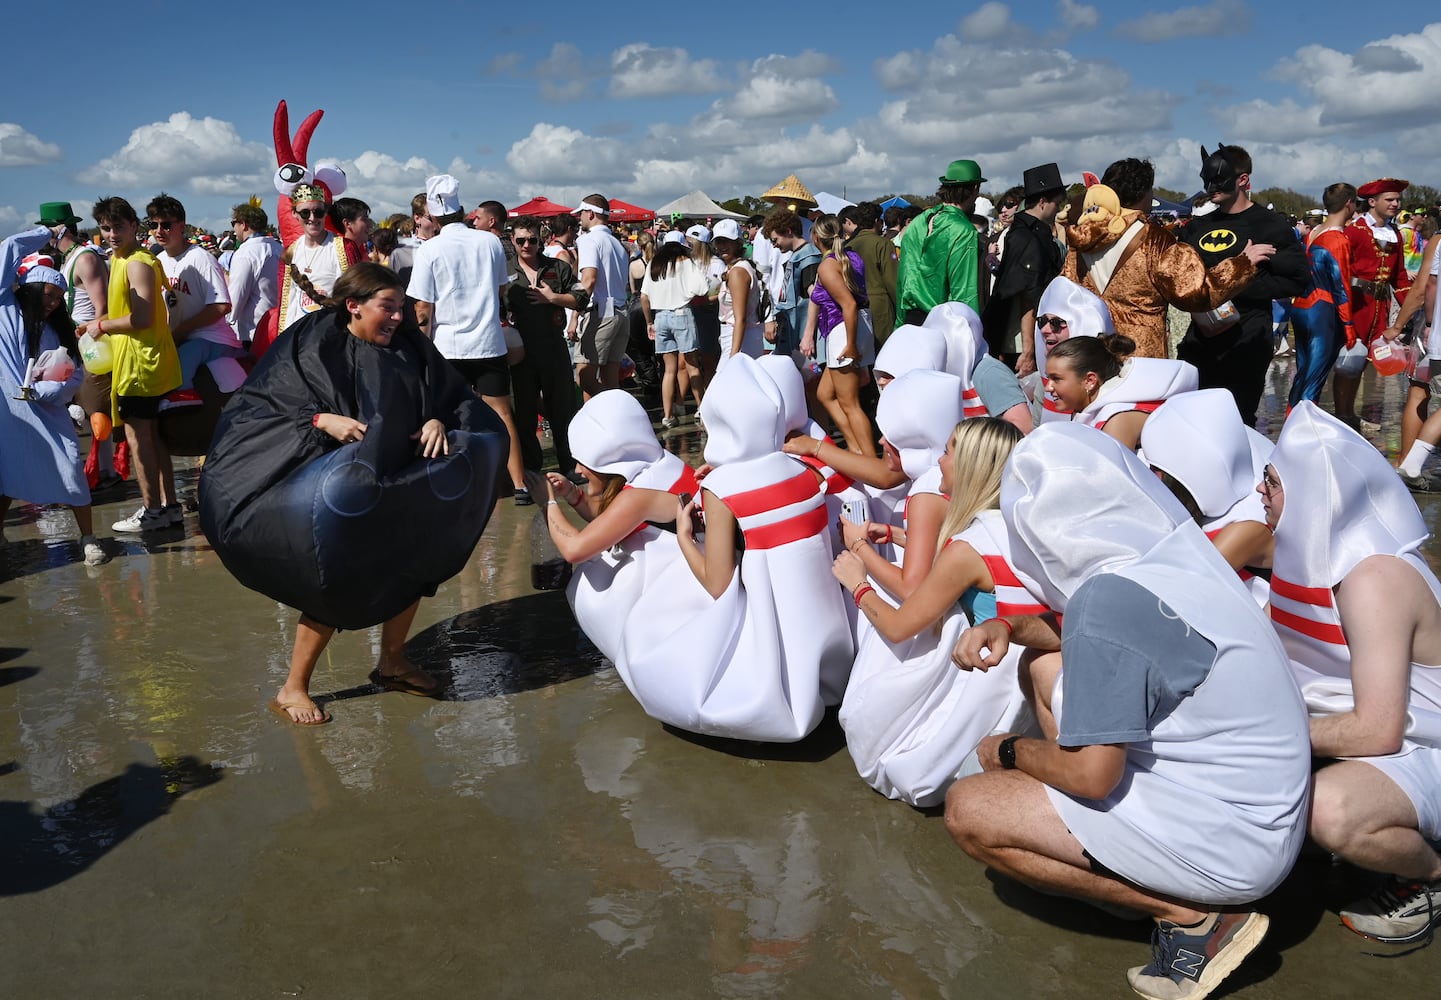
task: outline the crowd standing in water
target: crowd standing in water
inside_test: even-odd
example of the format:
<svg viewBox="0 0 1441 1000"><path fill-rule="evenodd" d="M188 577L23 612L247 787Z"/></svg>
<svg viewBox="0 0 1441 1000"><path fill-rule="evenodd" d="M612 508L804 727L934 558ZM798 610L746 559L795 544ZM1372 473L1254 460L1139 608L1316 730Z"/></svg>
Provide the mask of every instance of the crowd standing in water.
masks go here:
<svg viewBox="0 0 1441 1000"><path fill-rule="evenodd" d="M280 158L281 241L256 203L235 207L229 272L186 237L185 206L162 193L139 215L119 197L93 206L104 246L84 242L69 204L44 204L39 225L4 241L0 357L5 396L0 496L72 507L88 565L111 558L93 527L89 499L133 462L144 506L113 531L169 531L180 517L167 434L213 402L218 415L200 485L201 526L241 582L301 611L289 674L270 707L300 727L333 721L308 693L317 658L336 629L383 626L376 685L437 697L444 686L403 650L419 600L464 566L498 499L538 508L538 528L572 570L565 588L577 621L649 716L682 730L738 740L798 742L834 708L861 779L886 797L944 809L946 828L965 853L1023 883L1154 921L1152 959L1127 974L1141 997L1206 997L1260 944L1269 920L1255 905L1287 877L1305 839L1379 877L1377 892L1339 908L1346 927L1380 942L1429 941L1441 903L1441 585L1419 552L1428 534L1410 492L1433 489L1422 467L1441 437L1441 419L1424 419L1441 345L1434 238L1411 276L1395 222L1407 182L1389 178L1325 189L1326 219L1302 240L1291 222L1250 200L1252 159L1236 145L1201 151L1204 192L1184 225L1153 217L1151 164L1124 158L1072 197L1056 164L1040 164L1001 199L997 224L975 160L950 163L927 210L865 203L824 215L793 178L770 215L639 233L629 249L602 193L585 197L570 215L513 218L495 201L466 213L457 179L441 174L381 231L330 166L304 166L306 136ZM1367 357L1385 374L1405 371L1413 387L1399 470L1366 440L1353 404ZM699 469L665 448L643 403L621 386L629 341L658 354L662 436L693 412L705 446ZM1273 303L1288 301L1298 364L1287 418L1275 443L1253 429L1275 342ZM89 462L81 460L75 415L93 428ZM536 420L546 421L557 466L547 471ZM1335 416L1316 404L1333 365Z"/></svg>

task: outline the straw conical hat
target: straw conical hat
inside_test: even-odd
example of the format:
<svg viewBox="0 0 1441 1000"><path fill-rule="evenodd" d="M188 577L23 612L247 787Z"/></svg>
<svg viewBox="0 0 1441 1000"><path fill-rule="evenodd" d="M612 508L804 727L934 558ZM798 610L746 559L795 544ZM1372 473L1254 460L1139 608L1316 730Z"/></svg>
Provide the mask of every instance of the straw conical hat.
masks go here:
<svg viewBox="0 0 1441 1000"><path fill-rule="evenodd" d="M814 196L800 181L796 175L790 174L782 181L764 193L761 197L766 200L775 201L788 201L816 203Z"/></svg>

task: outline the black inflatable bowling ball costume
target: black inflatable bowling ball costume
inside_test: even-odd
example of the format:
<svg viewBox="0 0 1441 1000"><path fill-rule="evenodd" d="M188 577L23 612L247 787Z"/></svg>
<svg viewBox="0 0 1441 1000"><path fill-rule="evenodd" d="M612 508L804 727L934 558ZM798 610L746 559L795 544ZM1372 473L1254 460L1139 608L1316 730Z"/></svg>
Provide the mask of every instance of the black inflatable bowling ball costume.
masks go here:
<svg viewBox="0 0 1441 1000"><path fill-rule="evenodd" d="M200 483L200 526L225 565L243 585L299 610L317 622L343 629L364 629L389 619L463 569L492 512L508 453L508 436L499 418L476 396L418 330L403 325L385 349L350 335L344 310L324 310L296 323L276 340L222 413ZM362 421L368 426L363 440L342 446L311 424L316 413L336 413ZM431 417L446 425L450 454L433 459L419 458L413 434Z"/></svg>

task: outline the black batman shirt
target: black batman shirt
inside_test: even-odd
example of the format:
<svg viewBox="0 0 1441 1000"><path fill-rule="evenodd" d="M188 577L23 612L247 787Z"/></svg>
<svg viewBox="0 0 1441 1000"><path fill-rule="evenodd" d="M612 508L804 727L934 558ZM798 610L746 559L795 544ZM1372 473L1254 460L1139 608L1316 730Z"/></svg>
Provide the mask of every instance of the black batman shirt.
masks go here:
<svg viewBox="0 0 1441 1000"><path fill-rule="evenodd" d="M1272 301L1307 294L1311 283L1310 268L1305 250L1285 216L1254 203L1240 213L1224 214L1218 211L1192 220L1180 232L1180 238L1197 249L1208 269L1221 261L1242 254L1248 242L1274 245L1277 249L1273 257L1258 266L1256 277L1231 299L1241 313L1239 337L1233 338L1223 335L1220 340L1233 341L1272 336ZM1187 342L1201 340L1194 324L1186 337Z"/></svg>

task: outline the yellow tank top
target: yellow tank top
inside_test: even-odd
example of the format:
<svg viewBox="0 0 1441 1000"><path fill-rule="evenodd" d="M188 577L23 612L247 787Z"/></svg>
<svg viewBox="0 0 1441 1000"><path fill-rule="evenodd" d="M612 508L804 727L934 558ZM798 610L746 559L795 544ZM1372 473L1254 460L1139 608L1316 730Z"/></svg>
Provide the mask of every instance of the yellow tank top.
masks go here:
<svg viewBox="0 0 1441 1000"><path fill-rule="evenodd" d="M117 427L121 424L115 396L161 396L181 386L181 370L178 356L170 331L165 296L169 286L162 267L148 251L138 248L125 257L112 256L107 298L107 317L118 318L130 315L130 283L127 265L133 260L145 264L154 274L156 297L154 319L150 326L140 331L109 333L114 359L113 369L112 420Z"/></svg>

